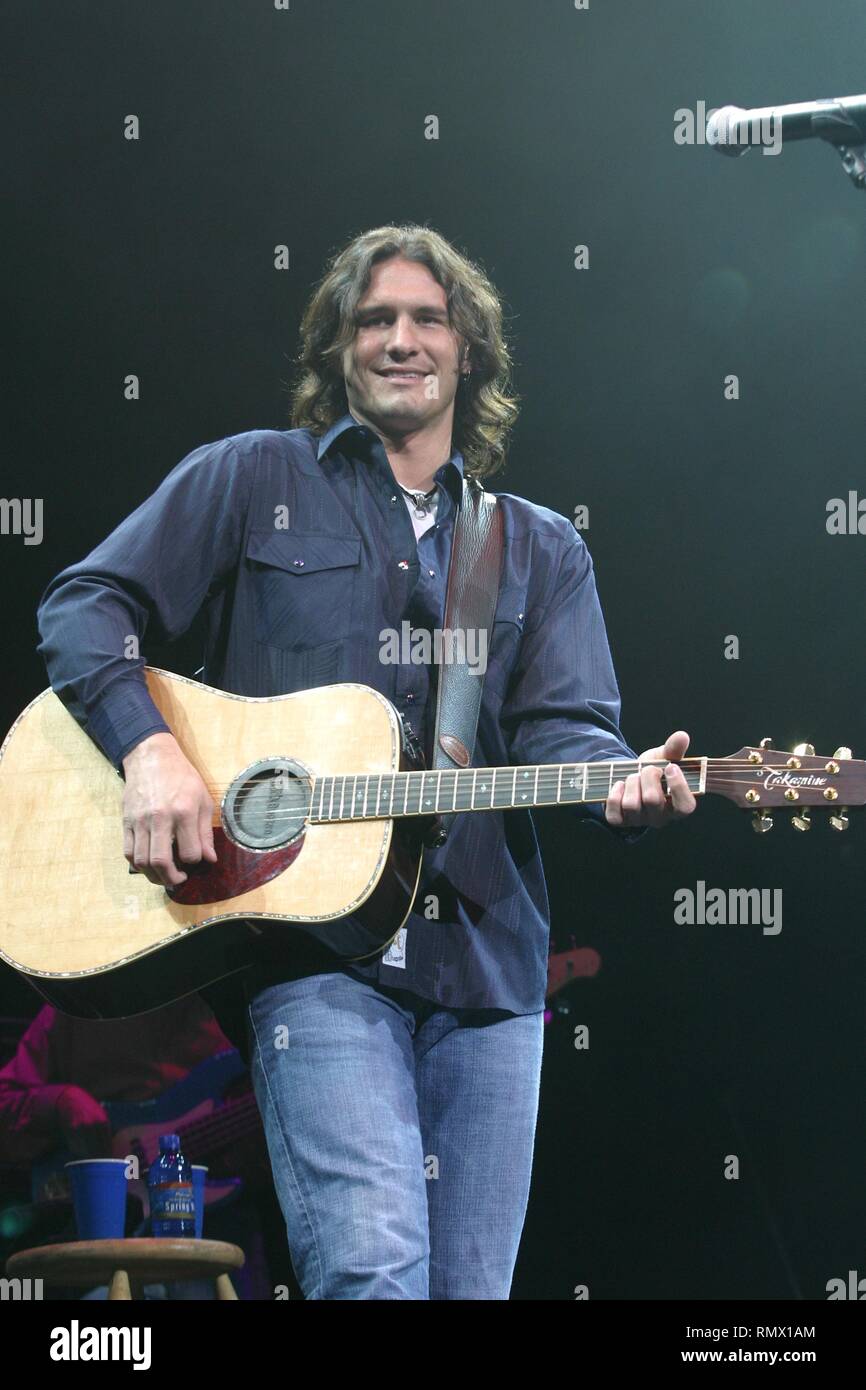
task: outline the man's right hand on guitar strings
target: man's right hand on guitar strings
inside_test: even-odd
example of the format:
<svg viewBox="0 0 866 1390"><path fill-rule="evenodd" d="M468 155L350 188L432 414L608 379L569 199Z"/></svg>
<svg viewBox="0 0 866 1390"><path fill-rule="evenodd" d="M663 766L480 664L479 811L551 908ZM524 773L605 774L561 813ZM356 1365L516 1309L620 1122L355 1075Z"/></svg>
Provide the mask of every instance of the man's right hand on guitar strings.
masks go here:
<svg viewBox="0 0 866 1390"><path fill-rule="evenodd" d="M213 840L213 801L200 775L188 760L171 733L157 732L142 740L122 759L126 784L123 801L123 853L130 865L154 883L176 888L189 877L177 863L218 862Z"/></svg>

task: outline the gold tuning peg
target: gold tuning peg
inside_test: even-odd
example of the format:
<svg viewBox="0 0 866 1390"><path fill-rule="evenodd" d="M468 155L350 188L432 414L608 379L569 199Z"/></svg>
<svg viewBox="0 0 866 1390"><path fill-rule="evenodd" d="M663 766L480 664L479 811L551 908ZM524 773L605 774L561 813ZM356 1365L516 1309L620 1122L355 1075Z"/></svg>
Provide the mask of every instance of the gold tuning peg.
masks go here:
<svg viewBox="0 0 866 1390"><path fill-rule="evenodd" d="M831 827L836 831L840 832L849 829L848 807L839 807L829 818ZM833 758L841 761L851 759L853 755L851 749L845 746L841 746L833 752Z"/></svg>
<svg viewBox="0 0 866 1390"><path fill-rule="evenodd" d="M805 742L796 745L792 751L795 755L804 756L815 756L815 747L810 743Z"/></svg>
<svg viewBox="0 0 866 1390"><path fill-rule="evenodd" d="M795 829L802 832L808 831L811 827L811 820L810 813L808 808L803 808L792 816L792 824Z"/></svg>
<svg viewBox="0 0 866 1390"><path fill-rule="evenodd" d="M762 749L767 750L772 750L773 748L772 736L767 736L761 739L758 746Z"/></svg>
<svg viewBox="0 0 866 1390"><path fill-rule="evenodd" d="M752 823L753 829L756 833L761 834L768 832L773 828L773 818L767 811L756 811L752 817Z"/></svg>

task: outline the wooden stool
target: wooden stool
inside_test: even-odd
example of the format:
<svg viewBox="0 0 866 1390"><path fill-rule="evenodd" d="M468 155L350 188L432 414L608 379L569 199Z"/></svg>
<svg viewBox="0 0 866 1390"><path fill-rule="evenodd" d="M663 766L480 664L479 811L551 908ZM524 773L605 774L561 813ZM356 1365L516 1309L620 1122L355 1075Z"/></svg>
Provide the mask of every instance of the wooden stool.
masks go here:
<svg viewBox="0 0 866 1390"><path fill-rule="evenodd" d="M226 1271L241 1268L246 1260L239 1246L221 1241L187 1238L148 1238L81 1241L37 1247L13 1254L6 1262L7 1275L43 1279L46 1284L80 1286L109 1285L108 1300L130 1300L145 1284L170 1280L215 1279L217 1299L237 1300L237 1294Z"/></svg>

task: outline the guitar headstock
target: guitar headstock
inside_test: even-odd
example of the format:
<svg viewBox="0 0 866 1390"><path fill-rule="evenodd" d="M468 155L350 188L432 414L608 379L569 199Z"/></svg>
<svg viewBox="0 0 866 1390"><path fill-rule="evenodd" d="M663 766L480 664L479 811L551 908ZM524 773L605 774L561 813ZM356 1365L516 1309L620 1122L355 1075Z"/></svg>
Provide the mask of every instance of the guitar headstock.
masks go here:
<svg viewBox="0 0 866 1390"><path fill-rule="evenodd" d="M737 804L754 812L753 823L755 831L762 833L773 828L773 809L790 810L794 828L804 832L810 828L810 807L822 807L828 811L830 827L839 832L848 828L847 807L866 804L866 762L853 759L850 748L840 747L831 755L816 755L812 744L800 743L790 752L773 748L770 738L764 738L757 747L745 747L724 759L708 759L705 790L726 796Z"/></svg>

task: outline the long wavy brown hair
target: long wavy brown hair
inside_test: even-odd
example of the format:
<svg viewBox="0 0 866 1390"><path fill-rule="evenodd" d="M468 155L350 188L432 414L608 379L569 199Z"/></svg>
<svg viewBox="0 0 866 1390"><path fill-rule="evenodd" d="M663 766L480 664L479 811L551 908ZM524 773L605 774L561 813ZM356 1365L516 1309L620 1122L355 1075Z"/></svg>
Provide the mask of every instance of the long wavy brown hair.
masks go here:
<svg viewBox="0 0 866 1390"><path fill-rule="evenodd" d="M503 313L500 297L482 267L462 254L437 232L422 225L386 225L362 233L333 255L305 310L300 327L301 349L295 361L296 379L291 391L291 420L293 428L307 428L319 436L349 410L342 370L342 354L356 336L356 306L368 287L374 263L399 255L426 265L446 293L451 325L467 344L471 376L461 377L455 400L452 444L462 452L467 472L482 480L504 467L507 437L518 415L518 398L511 389L511 355L503 331Z"/></svg>

